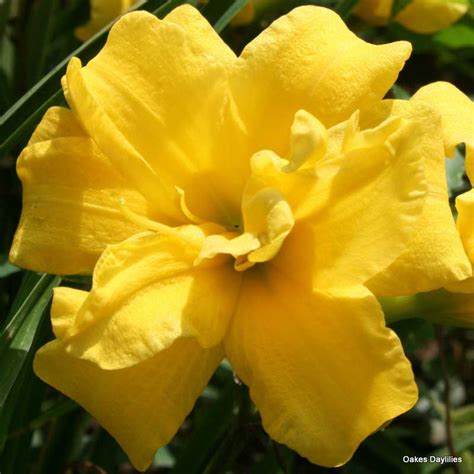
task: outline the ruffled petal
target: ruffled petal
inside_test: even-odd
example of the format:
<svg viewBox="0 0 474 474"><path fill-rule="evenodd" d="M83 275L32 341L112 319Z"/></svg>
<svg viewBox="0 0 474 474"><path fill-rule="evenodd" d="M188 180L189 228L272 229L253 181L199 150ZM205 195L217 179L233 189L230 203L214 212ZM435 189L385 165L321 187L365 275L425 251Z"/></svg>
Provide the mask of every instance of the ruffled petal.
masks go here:
<svg viewBox="0 0 474 474"><path fill-rule="evenodd" d="M427 153L443 155L439 137L433 138L428 133L431 122L425 123L431 116L418 111L418 120L404 120L390 115L389 109L386 116L373 117L369 124L363 112L358 123L357 114L350 120L329 130L328 154L311 166L288 174L275 172L276 159L267 158L267 165L260 155L261 179L270 179L269 183L287 196L295 216L296 223L279 253L270 263L316 289L349 287L364 283L389 265L406 250L426 201L426 182L424 162Z"/></svg>
<svg viewBox="0 0 474 474"><path fill-rule="evenodd" d="M373 118L367 118L373 121L377 114L398 116L411 121L416 121L419 125L419 132L413 135L415 149L423 161L428 182L428 193L422 213L413 230L413 238L406 243L408 248L389 266L366 283L370 290L379 296L385 295L390 296L407 295L436 289L471 276L471 266L466 255L451 212L445 174L445 155L443 144L443 130L439 115L430 105L418 100L413 101L384 101L379 108L372 108Z"/></svg>
<svg viewBox="0 0 474 474"><path fill-rule="evenodd" d="M119 242L142 230L124 217L119 210L119 198L125 198L130 209L146 216L153 215L148 203L142 195L125 180L79 125L71 112L65 108L52 107L45 115L17 162L17 171L23 186L23 204L21 218L10 253L10 260L17 265L28 269L58 274L91 273L96 261L107 245Z"/></svg>
<svg viewBox="0 0 474 474"><path fill-rule="evenodd" d="M411 408L417 399L417 391L410 365L395 334L384 326L383 315L374 297L361 287L339 295L306 292L290 275L255 267L245 273L239 304L225 340L226 354L238 375L250 388L251 397L260 411L264 428L273 439L290 447L314 463L326 466L335 466L345 463L364 439L392 419Z"/></svg>
<svg viewBox="0 0 474 474"><path fill-rule="evenodd" d="M170 441L192 408L197 398L204 388L222 357L222 349L218 346L211 349L202 349L195 339L185 338L176 341L168 348L153 357L133 366L119 370L104 370L91 362L71 355L66 349L63 342L56 340L41 348L35 356L34 367L35 372L40 378L77 402L93 415L99 422L120 444L138 470L145 471L150 465L156 450Z"/></svg>
<svg viewBox="0 0 474 474"><path fill-rule="evenodd" d="M196 9L186 5L177 9L162 21L145 12L133 12L121 18L111 30L106 45L97 56L82 69L77 59L71 62L63 84L67 100L85 128L101 149L109 149L118 166L161 211L166 218L184 223L186 219L181 211L176 186L184 190L190 211L207 221L220 222L239 212L240 191L246 178L239 170L246 170L248 166L230 161L226 154L226 148L234 145L228 142L223 148L216 138L224 134L224 117L229 118L229 105L227 71L235 56Z"/></svg>
<svg viewBox="0 0 474 474"><path fill-rule="evenodd" d="M435 110L441 115L442 123L442 131L444 139L446 156L454 158L455 148L459 143L465 143L466 147L468 161L474 161L474 104L471 99L450 83L444 82L435 82L421 88L414 94L411 100L425 103ZM474 172L471 178L474 180Z"/></svg>
<svg viewBox="0 0 474 474"><path fill-rule="evenodd" d="M202 347L207 348L218 345L222 339L233 311L240 285L240 274L234 271L230 260L222 256L194 265L205 239L205 234L199 227L186 226L175 230L169 235L145 233L113 246L109 246L96 265L93 277L93 287L74 319L74 323L63 337L66 351L77 357L92 361L103 369L119 369L131 366L153 357L168 347L178 338L194 337Z"/></svg>
<svg viewBox="0 0 474 474"><path fill-rule="evenodd" d="M245 126L248 137L248 156L263 149L269 149L281 156L287 155L289 132L295 114L300 108L310 113L327 127L348 119L353 112L382 98L396 79L411 51L411 45L405 41L382 45L372 45L355 36L336 13L328 9L314 6L303 6L280 18L246 46L232 75L232 94L242 122Z"/></svg>
<svg viewBox="0 0 474 474"><path fill-rule="evenodd" d="M469 10L469 2L464 3L454 0L413 0L396 15L395 20L408 29L417 33L426 34L434 33L448 27L460 19Z"/></svg>

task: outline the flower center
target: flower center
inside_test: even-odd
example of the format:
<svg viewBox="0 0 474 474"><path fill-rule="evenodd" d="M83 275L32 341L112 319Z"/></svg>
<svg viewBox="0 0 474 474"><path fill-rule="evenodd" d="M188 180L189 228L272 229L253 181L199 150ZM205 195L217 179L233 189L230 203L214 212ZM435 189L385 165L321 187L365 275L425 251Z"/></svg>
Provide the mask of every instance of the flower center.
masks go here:
<svg viewBox="0 0 474 474"><path fill-rule="evenodd" d="M206 258L211 258L220 253L231 254L235 259L234 268L238 271L244 271L259 262L264 262L273 258L278 252L294 225L294 221L291 209L288 203L280 192L270 187L265 187L254 193L244 193L242 205L242 210L244 233L239 235L234 232L229 232L218 235L212 235L206 238L198 259L200 261Z"/></svg>
<svg viewBox="0 0 474 474"><path fill-rule="evenodd" d="M219 225L208 223L191 212L186 203L184 189L176 188L180 198L180 206L183 213L190 222L206 229L207 237L203 238L203 243L195 263L196 266L205 259L210 259L219 254L227 254L235 257L234 268L238 271L243 271L259 263L269 261L277 255L287 237L295 225L295 221L291 207L285 195L286 191L281 186L281 177L290 175L307 166L313 166L315 162L325 155L327 147L327 130L314 116L303 110L299 110L296 114L291 128L291 145L288 159L283 159L266 149L253 155L250 160L251 173L243 193L241 206L242 224L235 224L231 230ZM176 229L147 219L132 212L121 201L120 210L127 218L150 230L166 234L175 234Z"/></svg>

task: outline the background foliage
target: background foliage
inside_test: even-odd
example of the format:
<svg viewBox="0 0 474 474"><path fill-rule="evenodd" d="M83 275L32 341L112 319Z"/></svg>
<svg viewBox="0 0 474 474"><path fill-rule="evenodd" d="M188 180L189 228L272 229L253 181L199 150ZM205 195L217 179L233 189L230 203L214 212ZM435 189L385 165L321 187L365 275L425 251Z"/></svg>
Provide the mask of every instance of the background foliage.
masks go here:
<svg viewBox="0 0 474 474"><path fill-rule="evenodd" d="M73 35L74 28L88 20L89 10L88 0L1 0L0 5L0 191L0 470L1 474L112 473L134 473L120 447L94 420L75 403L41 382L32 372L31 361L37 348L52 337L48 316L52 288L62 283L60 277L23 271L7 263L7 256L21 208L21 191L14 167L16 158L48 106L64 103L59 80L71 55L79 56L85 62L96 54L105 42L107 28L82 45ZM349 464L339 469L326 469L312 465L287 448L271 441L262 430L259 416L249 400L247 389L236 380L229 365L223 362L188 419L170 445L158 451L150 472L180 474L284 474L327 473L369 474L383 472L387 474L474 473L474 332L460 329L440 329L423 320L411 319L393 324L413 365L420 391L420 401L411 411L365 441ZM437 80L448 80L466 92L471 93L474 76L474 20L471 12L455 25L434 35L416 35L395 24L382 28L368 26L350 15L356 0L324 0L320 2L274 1L248 27L229 27L229 22L246 0L210 0L206 5L193 1L237 53L276 17L303 3L316 3L336 9L359 36L376 43L408 38L416 50L391 94L404 99L421 85ZM403 456L446 455L453 451L463 457L463 463L455 469L434 464L410 465L403 463ZM466 188L462 153L448 166L448 179L452 199ZM183 0L147 0L139 3L138 7L162 17ZM86 278L69 278L67 285L88 290L91 282Z"/></svg>

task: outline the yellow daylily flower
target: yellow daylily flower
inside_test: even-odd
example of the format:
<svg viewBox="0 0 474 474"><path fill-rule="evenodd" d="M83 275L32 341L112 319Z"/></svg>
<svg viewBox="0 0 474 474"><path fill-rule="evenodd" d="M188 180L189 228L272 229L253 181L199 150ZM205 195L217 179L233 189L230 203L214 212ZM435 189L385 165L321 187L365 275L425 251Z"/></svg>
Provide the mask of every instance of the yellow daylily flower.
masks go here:
<svg viewBox="0 0 474 474"><path fill-rule="evenodd" d="M395 21L411 31L422 34L431 34L446 28L458 21L469 9L469 2L462 0L412 0L395 15L394 20ZM376 25L386 25L390 19L394 0L360 0L354 10L354 13L368 23Z"/></svg>
<svg viewBox="0 0 474 474"><path fill-rule="evenodd" d="M131 6L135 4L137 0L90 0L91 5L89 22L75 29L75 34L80 41L85 41L103 28L115 19L129 10Z"/></svg>
<svg viewBox="0 0 474 474"><path fill-rule="evenodd" d="M13 263L35 270L56 273L94 273L91 292L62 288L55 290L51 317L56 339L38 351L34 364L37 375L88 409L122 446L136 467L143 470L150 464L156 449L170 441L224 355L250 390L268 434L319 465L336 466L346 462L363 439L412 406L418 397L411 367L395 334L387 328L378 302L365 286L406 252L436 188L429 165L444 159L441 115L421 101L399 102L382 101L412 50L406 41L375 46L358 39L332 10L310 6L299 8L276 21L236 57L195 9L184 5L160 20L145 12L128 13L113 26L104 49L84 67L73 58L62 83L69 108L50 108L20 156L17 168L23 187L23 211L10 256ZM466 278L471 272L463 250L440 264L453 280Z"/></svg>

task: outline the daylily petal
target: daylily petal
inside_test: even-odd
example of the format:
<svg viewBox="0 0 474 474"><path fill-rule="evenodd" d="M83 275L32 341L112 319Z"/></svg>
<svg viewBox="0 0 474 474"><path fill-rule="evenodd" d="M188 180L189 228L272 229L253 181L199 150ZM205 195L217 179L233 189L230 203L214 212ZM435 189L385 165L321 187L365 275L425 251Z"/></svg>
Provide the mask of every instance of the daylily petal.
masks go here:
<svg viewBox="0 0 474 474"><path fill-rule="evenodd" d="M458 0L413 0L396 15L395 20L408 29L417 33L428 34L436 32L446 28L460 19L469 10L469 2L463 3Z"/></svg>
<svg viewBox="0 0 474 474"><path fill-rule="evenodd" d="M336 466L346 462L364 439L393 418L411 408L417 399L417 391L410 365L395 334L384 326L383 315L377 302L364 288L353 289L346 294L326 294L306 292L288 275L257 266L245 273L238 307L225 340L226 353L237 374L250 388L251 397L260 411L264 428L273 439L290 447L314 463L326 466Z"/></svg>
<svg viewBox="0 0 474 474"><path fill-rule="evenodd" d="M444 286L449 283L465 279L471 276L471 266L464 251L462 243L456 228L449 204L445 174L445 155L442 142L443 132L439 115L428 105L419 100L413 101L384 101L379 108L372 108L371 114L364 120L374 120L377 114L398 116L419 123L420 131L413 135L414 147L424 163L428 184L428 193L422 213L413 230L413 238L407 244L407 249L389 266L366 283L369 289L377 295L398 296L433 290Z"/></svg>
<svg viewBox="0 0 474 474"><path fill-rule="evenodd" d="M23 186L23 203L21 219L10 254L10 260L21 267L58 274L91 273L96 261L107 245L119 242L142 230L120 213L118 205L121 197L126 199L128 207L143 215L150 216L149 205L138 191L129 185L113 166L111 162L97 147L79 125L71 112L65 108L52 107L45 115L17 162L17 171Z"/></svg>
<svg viewBox="0 0 474 474"><path fill-rule="evenodd" d="M122 447L138 470L145 471L151 463L156 450L170 441L192 408L197 398L204 388L222 357L222 350L220 346L210 349L202 349L195 339L185 338L176 341L168 348L151 358L131 367L118 370L104 370L89 361L74 357L65 350L64 344L60 341L54 341L41 348L35 356L34 365L35 372L40 378L80 404L95 417L103 427L109 431Z"/></svg>
<svg viewBox="0 0 474 474"><path fill-rule="evenodd" d="M437 153L442 156L442 144L437 136L435 140L426 134L425 113L419 112L418 120L402 120L390 117L390 110L385 117L379 117L370 124L361 123L360 131L357 126L357 114L346 123L329 130L329 154L317 162L313 169L301 169L282 177L282 193L290 197L290 205L295 215L296 225L286 239L283 248L271 263L280 269L296 276L298 280L316 289L349 287L363 283L384 269L406 250L418 219L421 215L426 197L426 183L424 163L426 153ZM272 180L270 185L279 188L278 179L269 172L264 172L261 177L270 176ZM340 150L333 144L338 141Z"/></svg>
<svg viewBox="0 0 474 474"><path fill-rule="evenodd" d="M466 143L467 161L474 160L474 104L471 99L450 83L444 82L436 82L420 88L412 97L411 101L418 101L426 103L440 114L442 119L442 131L444 139L446 156L454 158L455 148L460 143ZM474 172L471 178L474 180Z"/></svg>
<svg viewBox="0 0 474 474"><path fill-rule="evenodd" d="M263 149L270 149L281 156L285 156L287 152L289 130L297 111L304 108L327 127L345 120L357 109L380 100L394 82L411 50L410 43L400 42L377 46L367 43L354 35L335 12L325 8L313 6L303 6L278 19L244 49L232 76L232 93L242 121L246 126L248 137L248 156Z"/></svg>
<svg viewBox="0 0 474 474"><path fill-rule="evenodd" d="M86 291L65 287L55 287L52 294L54 294L51 309L51 321L54 334L57 339L62 339L73 325L79 309L88 297L89 293Z"/></svg>
<svg viewBox="0 0 474 474"><path fill-rule="evenodd" d="M452 157L458 144L464 143L466 148L466 170L471 182L474 182L474 104L469 97L464 94L454 86L445 82L437 82L423 87L413 96L412 100L425 103L441 114L446 155ZM467 254L471 262L474 263L474 190L457 197L456 206L458 211L457 228ZM445 179L443 173L439 172L441 179ZM466 287L465 283L461 286Z"/></svg>
<svg viewBox="0 0 474 474"><path fill-rule="evenodd" d="M72 61L63 84L69 104L100 148L110 150L119 168L128 173L130 177L169 219L187 222L180 210L176 186L184 190L189 207L193 213L207 221L221 222L228 219L230 214L239 214L240 190L244 179L238 169L248 170L248 165L230 162L226 156L226 147L232 147L232 142L222 147L216 137L220 135L229 106L227 68L236 56L222 41L203 17L192 7L183 5L163 20L145 12L133 12L121 18L111 30L106 45L97 56L82 69L77 60ZM215 161L222 156L222 164Z"/></svg>
<svg viewBox="0 0 474 474"><path fill-rule="evenodd" d="M224 335L236 301L241 276L233 270L231 263L223 256L194 265L206 236L202 229L195 226L186 226L175 230L169 235L146 233L116 245L108 247L99 260L94 271L92 290L78 312L73 325L63 337L66 350L75 356L90 360L105 369L119 369L131 366L151 357L170 346L177 338L194 337L202 347L208 348L219 344Z"/></svg>

